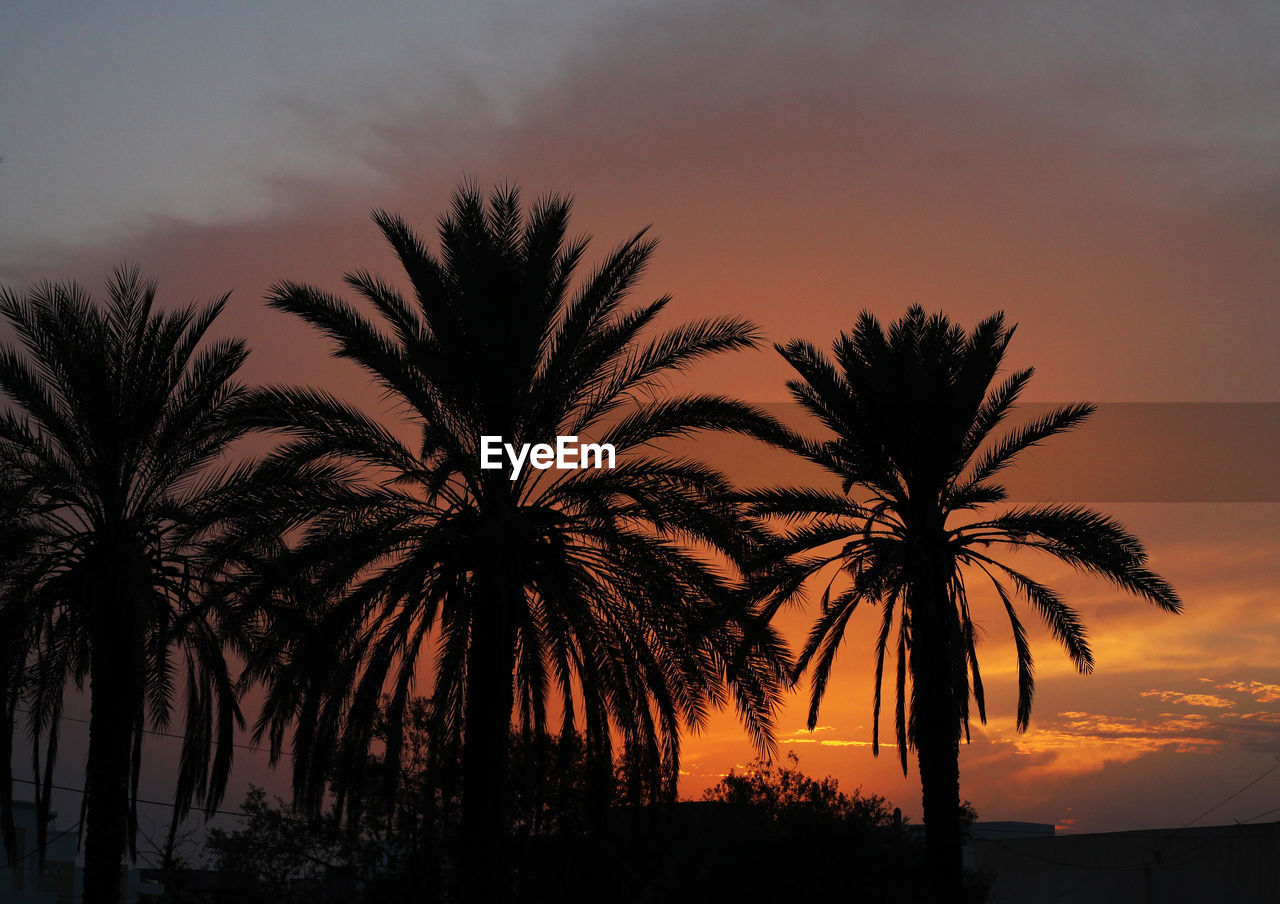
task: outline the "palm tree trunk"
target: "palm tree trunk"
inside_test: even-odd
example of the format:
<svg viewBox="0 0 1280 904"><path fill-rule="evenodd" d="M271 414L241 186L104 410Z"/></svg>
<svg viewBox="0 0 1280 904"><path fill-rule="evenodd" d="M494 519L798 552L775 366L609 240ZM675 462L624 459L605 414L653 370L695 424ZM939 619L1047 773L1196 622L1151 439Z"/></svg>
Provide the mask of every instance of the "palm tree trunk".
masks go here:
<svg viewBox="0 0 1280 904"><path fill-rule="evenodd" d="M918 762L921 778L926 850L930 886L934 901L959 901L963 891L963 850L960 813L958 739L953 733L921 726L917 740Z"/></svg>
<svg viewBox="0 0 1280 904"><path fill-rule="evenodd" d="M106 542L91 552L86 571L89 581L85 594L92 602L89 620L90 644L90 700L89 747L86 765L86 795L85 850L83 904L117 904L121 897L121 866L127 848L131 847L130 780L132 769L134 720L143 691L144 630L136 603L142 590L133 581L145 560L135 547L111 531Z"/></svg>
<svg viewBox="0 0 1280 904"><path fill-rule="evenodd" d="M92 656L90 683L91 704L88 754L86 766L86 828L83 894L83 904L119 904L121 891L121 867L128 838L131 716L122 680L125 665L109 644L95 646Z"/></svg>
<svg viewBox="0 0 1280 904"><path fill-rule="evenodd" d="M962 651L956 648L953 608L947 595L945 580L932 580L912 605L912 643L911 652L913 737L917 750L921 784L927 861L932 899L937 902L960 900L963 893L963 861L958 760L962 710L955 666Z"/></svg>
<svg viewBox="0 0 1280 904"><path fill-rule="evenodd" d="M508 873L506 834L511 711L514 704L514 634L506 592L487 594L489 606L482 606L473 614L468 658L463 753L463 877L466 899L478 903L505 899Z"/></svg>

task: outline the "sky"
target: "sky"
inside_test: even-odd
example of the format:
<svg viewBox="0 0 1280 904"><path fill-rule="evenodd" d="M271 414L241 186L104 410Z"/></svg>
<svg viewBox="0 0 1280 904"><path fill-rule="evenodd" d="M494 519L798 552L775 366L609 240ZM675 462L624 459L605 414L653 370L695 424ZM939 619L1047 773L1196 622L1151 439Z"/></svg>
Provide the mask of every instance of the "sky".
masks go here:
<svg viewBox="0 0 1280 904"><path fill-rule="evenodd" d="M1270 2L854 4L799 2L377 4L376 10L340 3L5 3L0 10L0 282L17 290L44 279L100 286L115 263L136 260L172 303L233 293L221 330L250 340L249 381L314 382L362 402L377 401L359 372L329 360L320 341L261 301L271 283L285 277L339 290L346 269L396 270L367 216L375 207L397 211L428 237L458 181L519 184L528 200L552 191L574 196L574 228L593 235L596 258L646 225L662 240L637 299L673 294L666 322L731 313L752 318L771 342L802 337L826 347L865 307L887 322L916 302L970 326L997 309L1019 324L1008 366L1036 366L1029 399L1102 402L1108 440L1046 452L1030 494L1097 505L1147 541L1153 566L1178 587L1186 612L1172 618L1050 561L1032 564L1081 610L1095 644L1096 673L1080 677L1043 629L1033 634L1039 688L1030 731L1016 733L1012 636L993 607L979 613L990 719L961 752L962 792L986 819L1025 819L1082 832L1278 818L1280 808L1280 693L1280 507L1270 471L1280 382L1280 86L1280 6ZM780 750L795 750L805 771L886 795L919 821L918 775L901 776L893 750L870 754L872 618L850 630L816 732L804 732L806 688L780 714ZM786 364L768 347L701 366L696 386L768 404L785 400ZM681 794L693 796L754 754L730 713L686 741ZM284 791L288 780L248 749L238 756L230 805L250 779ZM813 609L784 611L779 624L798 643ZM1159 412L1163 425L1127 442L1136 412ZM76 785L79 763L66 754L61 775ZM779 479L763 456L751 476ZM157 766L154 796L168 796Z"/></svg>

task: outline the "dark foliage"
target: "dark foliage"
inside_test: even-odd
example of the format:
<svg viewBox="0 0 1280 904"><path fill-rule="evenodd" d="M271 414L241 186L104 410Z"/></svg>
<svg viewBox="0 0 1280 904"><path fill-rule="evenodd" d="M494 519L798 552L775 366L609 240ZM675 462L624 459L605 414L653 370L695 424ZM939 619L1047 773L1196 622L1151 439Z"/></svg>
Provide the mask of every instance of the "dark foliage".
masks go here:
<svg viewBox="0 0 1280 904"><path fill-rule="evenodd" d="M0 351L0 567L0 695L6 726L0 734L0 761L11 771L13 734L21 724L32 738L39 819L44 827L57 755L64 694L71 687L89 692L91 712L85 778L85 902L115 901L122 856L134 846L143 733L149 728L183 735L175 804L179 818L196 802L211 811L221 800L231 765L234 731L243 724L226 653L229 647L245 647L239 612L207 595L209 572L199 518L207 499L227 491L227 483L209 469L248 428L227 414L243 392L234 376L248 353L241 341L206 337L227 299L160 312L155 305L155 285L126 267L115 272L100 303L74 285L39 285L23 295L0 292L0 311L19 342ZM0 785L6 843L12 852L11 772Z"/></svg>
<svg viewBox="0 0 1280 904"><path fill-rule="evenodd" d="M623 304L655 248L640 232L583 278L576 277L588 243L568 236L569 202L552 196L524 210L514 189L486 197L465 186L439 223L439 245L433 250L396 216L378 212L374 219L404 267L409 295L362 270L347 275L359 306L313 287L282 281L268 301L324 334L340 357L356 362L405 415L391 428L329 394L304 387L255 391L240 416L285 437L282 445L245 475L254 488L226 499L223 513L240 545L225 553L255 578L241 594L268 614L274 631L249 674L268 688L257 730L279 754L292 728L295 798L314 814L333 779L341 808L365 765L383 693L388 693L386 745L394 762L411 690L420 673L432 682L431 736L444 757L461 750L465 831L474 850L495 850L510 801L507 748L512 719L526 735L543 735L554 718L564 734L580 731L596 782L610 783L615 741L639 770L674 788L681 731L702 726L711 710L733 699L755 743L770 747L773 706L791 678L785 646L714 558L735 568L756 557L761 536L731 501L731 487L715 468L660 452L661 441L703 430L767 432L776 426L761 412L728 398L666 392L667 379L704 357L756 346L756 328L736 317L708 320L650 333L668 298L629 309ZM480 468L479 438L496 435L513 444L549 442L559 435L589 437L617 448L615 469L510 473ZM472 870L480 880L495 874L492 864L475 863Z"/></svg>
<svg viewBox="0 0 1280 904"><path fill-rule="evenodd" d="M881 607L876 651L873 743L878 753L882 679L891 648L896 655L895 737L905 773L909 749L917 752L922 784L925 827L940 897L958 892L961 876L958 742L968 735L972 700L982 721L987 715L967 583L976 576L991 585L1011 626L1019 670L1018 728L1027 728L1035 684L1028 635L1014 605L1020 598L1040 616L1082 673L1092 670L1093 660L1081 617L1057 593L1011 565L1000 553L1026 549L1047 554L1171 612L1180 611L1174 588L1149 569L1143 545L1114 520L1085 508L1068 505L1028 505L981 515L1008 496L996 478L1026 450L1085 421L1093 406L1069 405L999 434L1033 372L1016 371L993 386L1014 331L999 313L969 331L915 305L886 331L870 313L863 313L852 331L836 339L832 359L800 339L777 348L799 375L788 384L794 398L829 431L830 439L789 438L784 444L840 479L840 492L809 488L774 488L746 494L751 513L781 526L773 552L773 569L758 590L775 608L798 596L808 578L827 572L818 614L797 665L810 673L812 729L848 622L861 604Z"/></svg>
<svg viewBox="0 0 1280 904"><path fill-rule="evenodd" d="M592 819L584 761L539 776L527 766L581 741L551 738L539 744L515 736L512 746L512 773L524 777L522 788L540 798L522 797L509 823L507 894L518 900L649 902L695 900L759 900L803 894L830 894L833 870L858 879L843 890L855 901L888 897L907 902L927 899L922 841L879 795L844 794L832 778L817 780L802 774L793 755L788 766L771 768L762 762L725 778L699 802L629 805L621 762L611 807L603 824ZM379 902L456 901L461 897L456 880L457 849L446 841L457 824L457 809L434 811L447 825L416 828L414 838L435 840L411 852L403 843L404 825L388 835L369 823L357 834L345 833L335 819L315 820L279 801L269 805L260 790L253 790L243 804L244 824L237 832L211 831L209 843L213 866L224 873L222 885L248 904L310 904L323 900ZM406 774L406 789L436 785L429 774ZM412 792L401 802L410 813Z"/></svg>

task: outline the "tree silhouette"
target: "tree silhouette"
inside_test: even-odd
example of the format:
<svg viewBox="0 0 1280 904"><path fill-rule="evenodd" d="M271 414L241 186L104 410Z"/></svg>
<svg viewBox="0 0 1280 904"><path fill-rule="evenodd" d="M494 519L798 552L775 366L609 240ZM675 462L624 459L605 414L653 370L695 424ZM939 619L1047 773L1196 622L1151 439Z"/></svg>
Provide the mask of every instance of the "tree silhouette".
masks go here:
<svg viewBox="0 0 1280 904"><path fill-rule="evenodd" d="M90 691L89 748L85 765L85 902L118 901L120 864L126 845L133 852L143 730L176 728L184 737L175 800L175 827L196 798L210 811L220 802L231 765L233 730L243 723L223 650L236 633L236 614L204 599L205 570L195 517L207 496L223 487L206 470L246 429L224 415L242 391L233 377L248 353L241 341L204 339L227 299L161 312L154 309L155 287L134 268L119 268L108 282L106 303L98 304L76 286L43 284L22 295L0 292L0 310L20 342L0 349L0 389L10 402L0 414L0 466L4 515L0 616L0 692L8 728L0 739L6 768L11 770L12 736L20 716L35 740L38 826L45 826L65 690L69 684ZM2 785L6 839L12 847L11 771ZM173 711L178 696L186 700L179 716Z"/></svg>
<svg viewBox="0 0 1280 904"><path fill-rule="evenodd" d="M936 895L955 897L962 882L958 750L960 734L968 735L971 697L985 722L985 706L966 582L976 575L991 584L1010 621L1017 654L1019 685L1017 728L1026 730L1035 686L1027 633L1013 605L1019 596L1040 615L1082 674L1094 666L1083 622L1055 591L997 558L996 550L1039 550L1174 613L1181 610L1174 588L1147 568L1144 547L1118 523L1090 509L1066 505L1017 506L986 517L978 512L1007 498L995 478L1026 449L1080 424L1095 409L1089 405L1067 405L996 437L1033 371L1020 369L992 387L1013 332L998 313L969 332L915 305L886 332L871 314L863 312L854 329L834 342L834 362L807 342L796 340L777 348L800 376L787 384L794 398L835 435L826 442L793 437L788 446L841 478L842 492L777 488L748 493L749 510L759 518L806 522L778 536L775 569L759 590L775 607L798 595L805 580L832 564L837 567L796 667L811 670L810 729L814 727L836 654L849 620L861 602L883 608L876 646L873 749L878 753L882 679L888 647L897 648L895 735L905 774L909 747L917 750L927 842ZM840 574L848 581L833 593Z"/></svg>
<svg viewBox="0 0 1280 904"><path fill-rule="evenodd" d="M570 202L552 196L523 211L516 189L497 189L486 200L475 186L463 186L439 223L439 250L432 252L399 217L378 211L373 218L404 267L412 295L362 270L345 279L371 312L315 288L284 281L273 287L268 302L322 331L340 357L355 361L405 413L414 441L324 391L280 387L255 392L246 413L256 424L283 432L288 440L257 466L256 486L236 518L240 536L267 538L254 553L271 559L259 597L275 606L280 626L300 618L313 628L301 636L282 626L275 655L255 668L269 688L259 729L279 752L289 725L294 725L294 794L318 809L329 777L360 768L382 695L388 691L388 759L394 762L405 707L419 671L431 671L434 736L462 747L464 830L474 897L498 896L510 723L539 734L557 714L564 732L581 728L602 789L611 790L614 736L628 755L674 788L681 728L696 728L731 695L757 746L771 745L771 712L790 669L782 643L709 556L739 564L755 556L761 536L733 503L726 478L703 463L662 453L656 444L700 430L768 431L770 419L745 404L722 397L664 392L668 377L703 357L757 345L756 328L736 317L699 321L644 339L668 297L629 310L622 305L655 248L642 231L624 243L573 288L588 240L567 237ZM558 436L590 436L617 449L612 470L482 470L480 437L499 436L511 444L551 442ZM297 542L272 541L291 530Z"/></svg>

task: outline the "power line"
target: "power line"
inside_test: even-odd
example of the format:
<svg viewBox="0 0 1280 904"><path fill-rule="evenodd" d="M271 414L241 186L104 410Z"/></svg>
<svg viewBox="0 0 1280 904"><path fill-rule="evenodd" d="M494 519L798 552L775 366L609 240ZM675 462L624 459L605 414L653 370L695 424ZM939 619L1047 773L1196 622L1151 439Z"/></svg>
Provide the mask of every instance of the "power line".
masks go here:
<svg viewBox="0 0 1280 904"><path fill-rule="evenodd" d="M1232 800L1280 768L1280 756L1276 756L1275 764L1252 781L1182 826L1182 828L1187 828Z"/></svg>
<svg viewBox="0 0 1280 904"><path fill-rule="evenodd" d="M304 858L326 867L348 873L362 880L366 877L351 866L332 862L300 852ZM222 815L243 819L251 815L245 812L235 812L218 809L205 812L209 815ZM279 818L286 822L309 827L313 825L312 821L279 813ZM150 800L137 798L136 803L164 807L172 810L176 808L176 803ZM54 784L49 787L53 789L82 795L86 793L83 789ZM73 831L78 831L82 820L74 826L60 833L46 842L46 846ZM38 851L38 847L11 861L0 870L25 859ZM14 781L30 784L35 784L34 780L15 778Z"/></svg>
<svg viewBox="0 0 1280 904"><path fill-rule="evenodd" d="M1039 854L994 838L985 838L981 840L1031 859L1061 867L1102 872L1125 872L1141 870L1154 866L1163 868L1176 863L1189 861L1191 856L1211 844L1224 839L1232 827L1222 827L1219 831L1201 839L1178 852L1172 857L1156 863L1147 860L1140 863L1104 865L1068 862ZM1185 829L1217 810L1249 789L1280 768L1280 756L1276 756L1276 763L1254 779L1180 828ZM1239 825L1245 825L1265 816L1280 812L1280 806L1235 823ZM1165 837L1163 832L1145 833L1124 833L1128 835L1144 835L1148 837Z"/></svg>
<svg viewBox="0 0 1280 904"><path fill-rule="evenodd" d="M1278 807L1253 816L1243 821L1239 824L1248 824L1253 822L1253 820L1276 813L1280 813L1280 807Z"/></svg>
<svg viewBox="0 0 1280 904"><path fill-rule="evenodd" d="M143 733L155 736L186 741L187 739L185 735L154 729L142 728ZM239 749L261 753L271 753L271 749L253 745L233 742L232 747ZM65 715L61 715L58 719L85 724L91 724L89 719ZM282 750L281 755L293 758L294 752ZM18 708L14 712L31 715L31 711Z"/></svg>
<svg viewBox="0 0 1280 904"><path fill-rule="evenodd" d="M208 815L219 815L228 816L238 819L244 819L252 815L244 811L229 811L218 809L210 811L198 806L190 808ZM290 816L284 813L278 813L279 818L287 822L310 827L315 824L315 820L303 817ZM171 810L176 809L176 803L169 801L159 801L140 798L136 798L136 803L167 808ZM54 784L50 784L52 789L80 795L86 794L86 789ZM32 785L36 784L33 779L13 778L13 781Z"/></svg>
<svg viewBox="0 0 1280 904"><path fill-rule="evenodd" d="M40 848L36 847L24 854L18 856L10 860L6 863L0 866L0 871L7 869L40 852ZM44 847L47 849L49 845L74 831L78 831L83 821L79 820L74 826L62 831L51 839L47 839Z"/></svg>
<svg viewBox="0 0 1280 904"><path fill-rule="evenodd" d="M207 811L200 807L196 807L200 812L242 818L247 815L243 812L235 812L218 809ZM176 807L175 803L136 798L136 803L165 807L171 809ZM51 789L82 795L86 793L84 789L61 785L51 784ZM13 778L12 781L33 785L37 784L33 779ZM293 820L301 823L305 820Z"/></svg>

